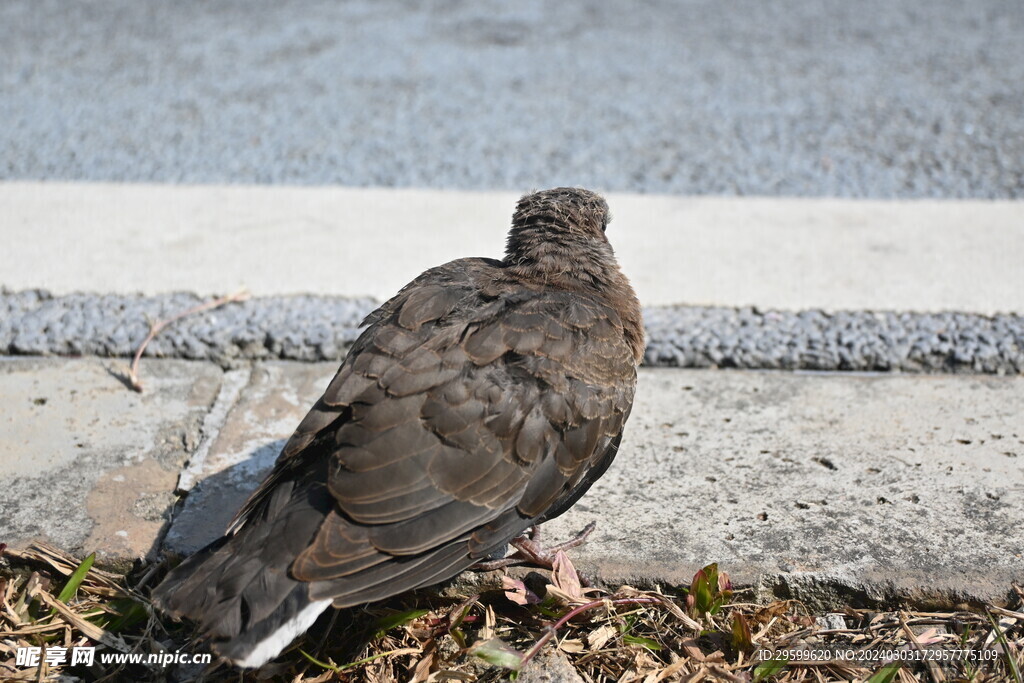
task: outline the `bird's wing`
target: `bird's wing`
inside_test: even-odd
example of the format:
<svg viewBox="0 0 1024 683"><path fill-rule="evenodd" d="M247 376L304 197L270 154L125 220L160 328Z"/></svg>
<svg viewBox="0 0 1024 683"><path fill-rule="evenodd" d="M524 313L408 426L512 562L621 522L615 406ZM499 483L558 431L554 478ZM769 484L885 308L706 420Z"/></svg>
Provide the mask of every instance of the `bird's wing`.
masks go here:
<svg viewBox="0 0 1024 683"><path fill-rule="evenodd" d="M520 285L488 286L449 274L449 278L423 277L381 308L324 394L286 446L276 468L285 472L309 449L328 451L327 486L336 503L310 544L291 565L294 578L311 583L312 598L332 597L338 606L358 604L447 578L503 543L590 484L587 472L607 468L631 405L637 372L617 315L597 297L574 293L527 289Z"/></svg>

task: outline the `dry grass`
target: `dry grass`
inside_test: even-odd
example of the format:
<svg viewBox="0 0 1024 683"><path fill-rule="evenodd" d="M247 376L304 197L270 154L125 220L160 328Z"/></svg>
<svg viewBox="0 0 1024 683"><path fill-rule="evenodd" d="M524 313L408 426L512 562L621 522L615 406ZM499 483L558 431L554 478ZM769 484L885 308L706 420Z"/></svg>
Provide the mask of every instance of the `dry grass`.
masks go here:
<svg viewBox="0 0 1024 683"><path fill-rule="evenodd" d="M141 664L100 664L99 653L203 652L201 644L190 642L188 627L155 617L143 592L160 576L164 567L144 567L127 578L93 569L75 572L82 562L41 544L23 552L7 551L0 569L0 680L54 681L62 674L98 681L188 680L377 681L507 680L538 666L532 658L560 651L585 681L873 681L1019 681L1024 662L1024 593L1016 586L1017 609L984 608L974 611L940 612L847 610L817 619L794 600L763 605L745 603L713 565L697 575L689 591L665 592L640 591L624 586L613 592L582 587L569 560L563 556L553 572L531 573L524 582L495 574L503 582L473 595L459 595L459 583L439 592L420 592L322 620L304 639L273 664L244 675L224 665L159 667ZM827 648L865 653L885 651L900 653L970 651L977 659L911 661L885 668L877 661L804 661L798 653ZM91 666L15 666L17 647L70 647L98 644L96 662ZM761 661L764 653L791 652L786 664Z"/></svg>

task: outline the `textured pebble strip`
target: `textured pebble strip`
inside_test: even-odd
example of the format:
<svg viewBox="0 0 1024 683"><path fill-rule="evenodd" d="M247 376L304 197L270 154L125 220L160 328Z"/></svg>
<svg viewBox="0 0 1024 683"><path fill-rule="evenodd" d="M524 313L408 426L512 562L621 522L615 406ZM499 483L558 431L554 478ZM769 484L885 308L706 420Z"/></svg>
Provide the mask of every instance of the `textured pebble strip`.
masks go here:
<svg viewBox="0 0 1024 683"><path fill-rule="evenodd" d="M677 306L644 309L648 338L646 366L843 371L888 371L1017 374L1024 372L1024 315L985 316L957 312L927 313L857 311L830 313L814 310L796 312ZM211 360L228 367L236 361L261 359L332 360L340 359L357 336L360 320L378 304L374 300L297 295L260 298L227 305L206 313L184 318L162 332L147 348L146 356ZM0 291L0 354L130 357L148 331L148 321L168 317L205 301L194 294L180 293L149 297L137 296L80 294L54 297L42 290Z"/></svg>
<svg viewBox="0 0 1024 683"><path fill-rule="evenodd" d="M839 371L884 371L1016 374L1024 372L1024 316L1014 314L990 316L953 312L929 313L853 311L827 313L819 310L789 311L674 306L645 308L644 313L648 339L644 364L654 366Z"/></svg>

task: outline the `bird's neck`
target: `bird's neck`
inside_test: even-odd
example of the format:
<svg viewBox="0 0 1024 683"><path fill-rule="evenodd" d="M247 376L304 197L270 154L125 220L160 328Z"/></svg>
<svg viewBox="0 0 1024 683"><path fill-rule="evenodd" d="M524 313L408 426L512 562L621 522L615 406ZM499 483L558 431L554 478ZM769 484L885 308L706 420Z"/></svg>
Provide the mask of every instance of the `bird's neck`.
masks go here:
<svg viewBox="0 0 1024 683"><path fill-rule="evenodd" d="M540 233L530 235L529 228L510 234L504 262L509 273L518 279L536 283L544 286L599 295L617 312L623 324L624 335L638 365L643 356L645 342L641 308L633 288L619 267L613 251L607 243L565 235L553 237L547 232L541 240Z"/></svg>
<svg viewBox="0 0 1024 683"><path fill-rule="evenodd" d="M528 228L510 236L504 261L507 266L516 276L565 289L597 288L607 280L610 270L619 270L609 245L568 235L544 235L544 239L532 239Z"/></svg>

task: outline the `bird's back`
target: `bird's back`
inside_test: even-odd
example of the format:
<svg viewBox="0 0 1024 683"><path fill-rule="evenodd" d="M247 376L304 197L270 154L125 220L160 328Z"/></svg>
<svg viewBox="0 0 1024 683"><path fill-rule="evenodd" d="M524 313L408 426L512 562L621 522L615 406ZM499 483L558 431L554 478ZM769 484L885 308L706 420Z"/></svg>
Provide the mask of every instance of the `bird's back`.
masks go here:
<svg viewBox="0 0 1024 683"><path fill-rule="evenodd" d="M173 614L197 620L221 655L243 666L256 666L273 656L330 604L340 607L362 604L448 579L497 549L532 524L562 513L612 461L633 399L637 356L621 313L599 288L566 289L512 274L503 261L465 258L427 271L367 318L368 327L355 343L334 379L287 443L273 471L236 518L227 535L179 566L155 592L155 601Z"/></svg>

